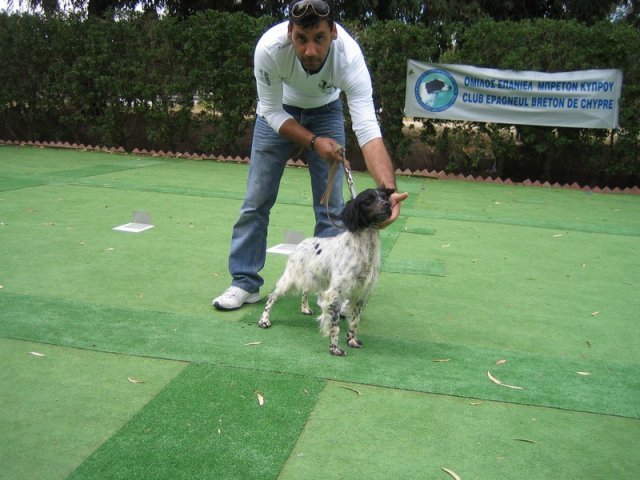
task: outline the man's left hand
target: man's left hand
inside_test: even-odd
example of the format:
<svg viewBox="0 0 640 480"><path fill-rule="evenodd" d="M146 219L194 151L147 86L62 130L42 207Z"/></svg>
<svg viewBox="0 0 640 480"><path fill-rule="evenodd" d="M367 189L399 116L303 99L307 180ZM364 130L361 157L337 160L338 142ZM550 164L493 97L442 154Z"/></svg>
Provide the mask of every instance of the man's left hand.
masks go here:
<svg viewBox="0 0 640 480"><path fill-rule="evenodd" d="M390 199L392 213L389 219L382 223L377 227L381 229L385 228L391 224L397 219L400 214L401 202L407 199L409 195L407 192L401 193L395 193L391 194Z"/></svg>

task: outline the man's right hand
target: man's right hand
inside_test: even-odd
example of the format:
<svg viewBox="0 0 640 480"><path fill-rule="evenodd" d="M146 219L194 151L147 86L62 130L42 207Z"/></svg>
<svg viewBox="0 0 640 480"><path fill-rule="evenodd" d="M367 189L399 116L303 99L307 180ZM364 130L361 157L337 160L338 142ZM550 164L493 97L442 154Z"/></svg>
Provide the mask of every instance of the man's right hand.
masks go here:
<svg viewBox="0 0 640 480"><path fill-rule="evenodd" d="M313 150L324 160L331 164L335 162L342 162L344 159L344 147L332 138L326 137L317 137L315 141Z"/></svg>

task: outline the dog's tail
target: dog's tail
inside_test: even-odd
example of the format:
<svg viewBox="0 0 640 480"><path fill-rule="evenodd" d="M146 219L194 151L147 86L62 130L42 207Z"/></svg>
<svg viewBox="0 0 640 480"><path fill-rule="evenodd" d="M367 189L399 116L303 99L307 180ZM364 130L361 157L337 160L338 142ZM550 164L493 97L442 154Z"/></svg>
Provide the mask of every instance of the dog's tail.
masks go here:
<svg viewBox="0 0 640 480"><path fill-rule="evenodd" d="M320 295L318 298L318 305L321 307L322 311L321 315L318 318L321 333L326 337L330 336L332 327L332 320L335 315L339 316L340 314L341 303L337 303L332 304L328 302Z"/></svg>
<svg viewBox="0 0 640 480"><path fill-rule="evenodd" d="M330 336L331 328L331 319L326 316L327 315L321 314L318 318L318 320L320 324L320 332L321 332L323 336L328 337Z"/></svg>

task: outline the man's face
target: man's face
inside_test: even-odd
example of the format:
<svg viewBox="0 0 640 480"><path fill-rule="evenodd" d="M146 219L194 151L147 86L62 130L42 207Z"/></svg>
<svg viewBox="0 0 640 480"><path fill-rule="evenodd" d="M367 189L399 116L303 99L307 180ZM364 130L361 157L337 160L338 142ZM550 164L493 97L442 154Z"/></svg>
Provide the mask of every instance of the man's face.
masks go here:
<svg viewBox="0 0 640 480"><path fill-rule="evenodd" d="M288 36L294 47L297 56L305 70L312 73L317 72L322 66L328 55L332 40L337 39L337 31L334 23L332 29L326 20L322 20L318 24L306 28L290 23L289 26Z"/></svg>

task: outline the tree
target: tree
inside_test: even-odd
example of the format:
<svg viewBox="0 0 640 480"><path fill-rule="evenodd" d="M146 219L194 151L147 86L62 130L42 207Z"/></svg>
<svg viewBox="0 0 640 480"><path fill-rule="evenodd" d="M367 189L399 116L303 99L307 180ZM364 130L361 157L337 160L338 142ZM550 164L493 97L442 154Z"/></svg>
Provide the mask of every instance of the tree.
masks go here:
<svg viewBox="0 0 640 480"><path fill-rule="evenodd" d="M333 0L338 18L344 21L355 21L365 25L378 21L398 20L407 23L418 23L438 27L452 22L470 25L484 16L498 21L542 18L567 20L572 19L589 24L605 19L624 22L640 27L640 5L638 0L466 0ZM269 16L283 19L289 0L59 0L7 0L11 9L16 1L19 7L26 6L33 10L40 10L46 15L52 15L64 10L85 12L90 16L108 18L116 11L133 11L137 8L150 12L164 11L171 16L187 18L196 13L207 10L226 12L242 12L252 17Z"/></svg>
<svg viewBox="0 0 640 480"><path fill-rule="evenodd" d="M537 18L562 19L574 19L586 23L592 23L607 18L620 3L627 3L626 1L614 0L525 0L521 2L515 2L507 0L477 0L481 8L487 15L495 20L519 20Z"/></svg>

